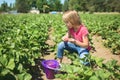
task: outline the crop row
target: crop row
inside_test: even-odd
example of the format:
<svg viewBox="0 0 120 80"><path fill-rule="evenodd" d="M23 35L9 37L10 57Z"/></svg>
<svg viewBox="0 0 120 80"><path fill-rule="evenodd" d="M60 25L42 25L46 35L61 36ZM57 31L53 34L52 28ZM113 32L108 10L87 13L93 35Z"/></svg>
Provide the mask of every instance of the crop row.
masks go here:
<svg viewBox="0 0 120 80"><path fill-rule="evenodd" d="M44 15L36 15L22 14L18 15L20 14L16 15L0 15L0 80L9 80L9 77L11 77L11 80L29 80L33 77L27 72L30 70L30 66L34 66L35 64L34 60L40 57L41 57L42 53L44 49L48 48L48 46L49 45L45 44L46 39L47 41L48 35L48 29L50 26L50 21L48 20L50 16L49 15L47 16L43 14Z"/></svg>

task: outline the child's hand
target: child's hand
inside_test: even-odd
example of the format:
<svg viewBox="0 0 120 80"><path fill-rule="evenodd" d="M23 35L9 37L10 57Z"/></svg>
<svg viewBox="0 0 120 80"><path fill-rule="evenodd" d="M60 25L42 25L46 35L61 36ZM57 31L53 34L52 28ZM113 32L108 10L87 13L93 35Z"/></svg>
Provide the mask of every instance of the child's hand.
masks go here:
<svg viewBox="0 0 120 80"><path fill-rule="evenodd" d="M74 43L75 43L75 39L73 38L69 38L68 41Z"/></svg>
<svg viewBox="0 0 120 80"><path fill-rule="evenodd" d="M68 38L64 36L65 37L62 37L63 42L64 41L68 41Z"/></svg>

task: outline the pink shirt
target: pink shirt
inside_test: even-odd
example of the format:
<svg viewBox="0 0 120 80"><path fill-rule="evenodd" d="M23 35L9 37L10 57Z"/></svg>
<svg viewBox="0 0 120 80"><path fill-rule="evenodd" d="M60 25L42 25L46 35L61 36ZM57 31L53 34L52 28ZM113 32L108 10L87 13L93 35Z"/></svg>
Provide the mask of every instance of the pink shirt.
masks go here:
<svg viewBox="0 0 120 80"><path fill-rule="evenodd" d="M83 24L81 25L80 25L79 29L76 31L75 32L73 28L69 29L69 34L75 39L81 42L83 42L83 36L85 36L89 34L88 30ZM87 49L90 50L90 46L89 45Z"/></svg>

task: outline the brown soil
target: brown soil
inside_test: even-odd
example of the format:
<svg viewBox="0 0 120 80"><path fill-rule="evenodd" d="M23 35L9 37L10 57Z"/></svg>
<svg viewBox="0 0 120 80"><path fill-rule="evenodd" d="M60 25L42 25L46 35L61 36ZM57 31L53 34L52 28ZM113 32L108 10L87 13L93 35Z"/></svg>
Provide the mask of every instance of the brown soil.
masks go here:
<svg viewBox="0 0 120 80"><path fill-rule="evenodd" d="M105 59L104 62L106 62L113 59L117 60L119 65L120 65L120 55L115 55L112 53L111 53L110 49L106 48L103 44L103 41L101 37L96 35L92 37L92 39L96 52L91 53L92 57L93 56L99 57Z"/></svg>

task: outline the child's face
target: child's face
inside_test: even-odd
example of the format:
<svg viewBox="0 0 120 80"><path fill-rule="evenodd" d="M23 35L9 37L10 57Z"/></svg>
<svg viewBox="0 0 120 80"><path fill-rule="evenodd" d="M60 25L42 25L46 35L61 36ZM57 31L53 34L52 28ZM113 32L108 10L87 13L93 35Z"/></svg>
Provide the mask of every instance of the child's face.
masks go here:
<svg viewBox="0 0 120 80"><path fill-rule="evenodd" d="M72 24L69 22L64 23L66 24L67 28L70 28L68 29L72 28Z"/></svg>

